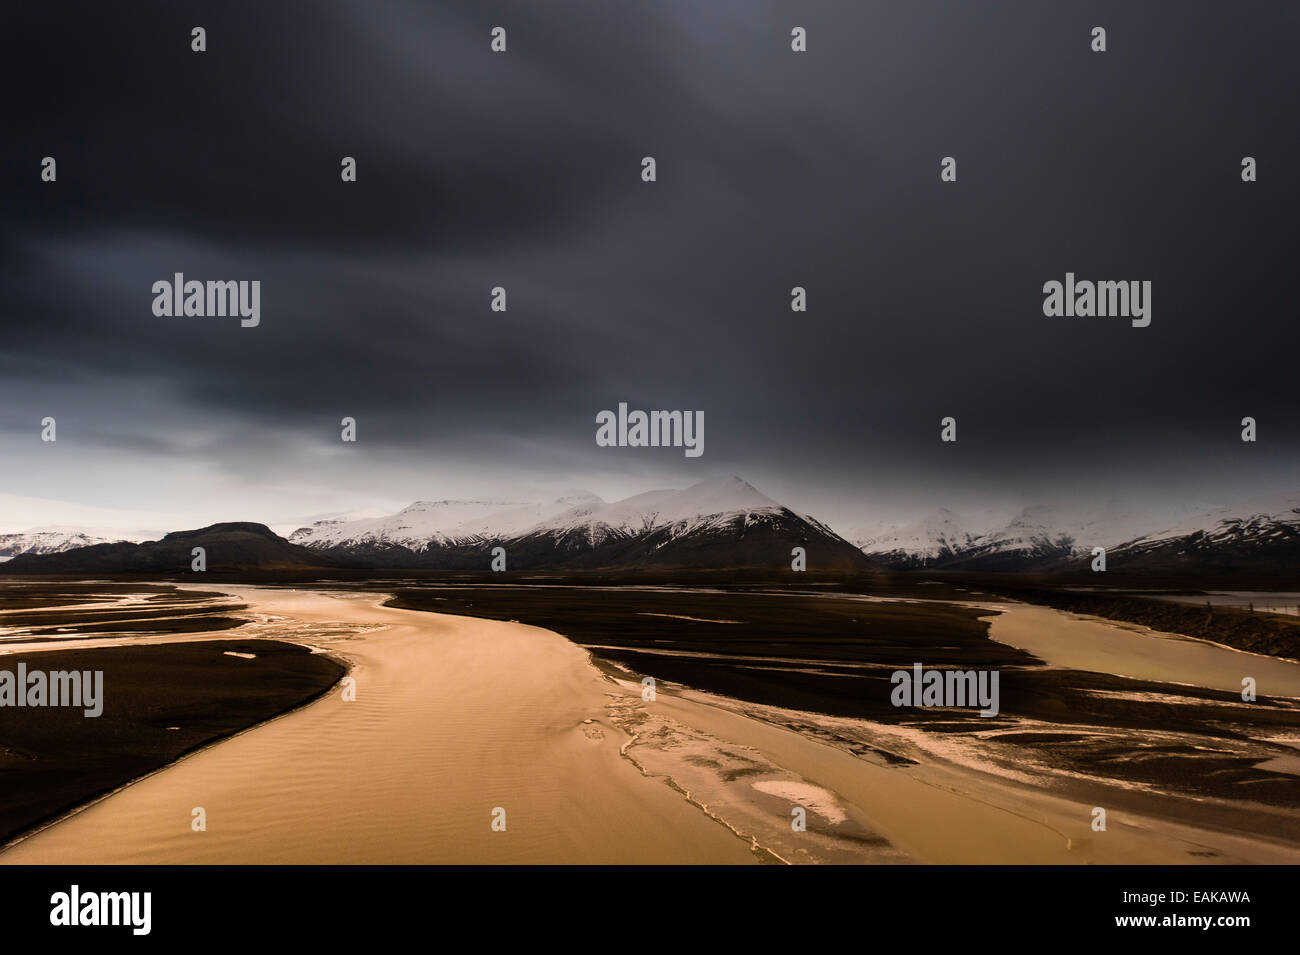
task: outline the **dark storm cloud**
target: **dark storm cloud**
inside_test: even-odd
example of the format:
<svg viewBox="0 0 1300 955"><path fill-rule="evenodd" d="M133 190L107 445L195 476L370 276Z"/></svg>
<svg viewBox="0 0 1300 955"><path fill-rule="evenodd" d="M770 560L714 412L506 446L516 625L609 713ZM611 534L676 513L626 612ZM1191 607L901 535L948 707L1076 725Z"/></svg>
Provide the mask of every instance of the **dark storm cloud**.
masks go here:
<svg viewBox="0 0 1300 955"><path fill-rule="evenodd" d="M0 270L6 294L1 425L11 443L52 407L83 423L87 439L198 457L225 471L283 448L286 469L303 468L303 447L335 441L339 416L356 415L367 446L386 460L485 462L530 471L742 470L813 495L866 495L915 483L942 505L986 490L1187 481L1189 470L1220 498L1294 477L1297 412L1290 362L1300 349L1288 285L1297 191L1295 12L1275 4L1038 4L658 3L448 3L178 4L22 5L11 17ZM616 459L593 446L594 414L625 399L638 407L705 409L708 451L698 463L633 452ZM1043 317L1041 285L1069 270L1083 278L1152 280L1153 324ZM263 324L152 316L150 284L180 270L197 279L260 279ZM1237 422L1247 413L1261 420L1261 446L1244 460ZM959 418L958 445L937 442L941 416ZM809 53L789 52L791 25L809 28ZM58 184L37 181L43 155L59 158ZM1239 182L1241 156L1259 158L1260 182ZM939 158L957 157L959 182L939 183ZM809 313L789 311L790 286L808 288ZM641 156L658 158L659 182L639 182ZM489 30L507 27L509 53L490 53ZM359 182L338 181L343 155L358 158ZM509 312L489 312L488 291L507 287ZM1089 52L1089 30L1108 28L1109 52ZM209 52L189 51L193 25L207 27Z"/></svg>

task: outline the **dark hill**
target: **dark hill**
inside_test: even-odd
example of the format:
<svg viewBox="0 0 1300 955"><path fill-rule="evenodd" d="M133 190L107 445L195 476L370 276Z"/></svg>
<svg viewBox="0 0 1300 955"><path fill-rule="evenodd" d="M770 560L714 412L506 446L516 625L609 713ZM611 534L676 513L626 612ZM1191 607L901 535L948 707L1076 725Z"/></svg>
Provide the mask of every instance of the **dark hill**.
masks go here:
<svg viewBox="0 0 1300 955"><path fill-rule="evenodd" d="M193 547L204 547L208 571L273 570L338 566L338 561L324 554L288 542L262 524L247 522L228 522L197 529L171 532L160 540L139 543L123 542L94 545L53 554L20 556L0 567L4 573L56 574L185 573L191 570Z"/></svg>

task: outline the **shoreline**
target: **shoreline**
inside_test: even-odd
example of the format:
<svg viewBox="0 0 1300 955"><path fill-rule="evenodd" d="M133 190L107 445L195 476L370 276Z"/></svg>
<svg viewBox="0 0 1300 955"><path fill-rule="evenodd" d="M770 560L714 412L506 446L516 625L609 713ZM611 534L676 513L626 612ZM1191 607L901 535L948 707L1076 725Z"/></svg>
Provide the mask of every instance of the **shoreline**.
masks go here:
<svg viewBox="0 0 1300 955"><path fill-rule="evenodd" d="M176 749L166 738L158 738L153 725L162 718L152 709L142 723L134 717L91 726L94 732L107 734L113 748L145 747L145 753L125 755L100 763L87 792L48 796L31 795L28 804L34 808L10 812L20 822L0 837L0 854L129 787L221 743L314 704L332 692L350 672L350 665L336 655L312 652L300 644L271 640L192 639L98 647L43 647L21 650L22 656L82 657L74 668L55 660L50 669L113 669L127 662L120 651L126 647L159 655L159 659L144 661L154 666L147 678L168 695L163 704L179 714L165 720L180 720L197 704L228 710L232 727L191 733L182 748ZM192 667L191 658L258 650L254 663L264 654L284 657L283 648L291 648L330 663L338 672L320 671L331 679L302 696L291 687L276 695L275 710L240 708L229 712L229 702L209 697L207 703L199 703L211 677L205 673L189 685L177 686L178 671ZM84 773L84 760L79 753L60 752L58 729L32 735L29 729L17 751L28 758L69 761L78 773ZM39 714L17 711L4 727L4 741L12 743L20 722L29 722ZM12 787L27 796L37 786L19 770ZM264 686L275 674L251 677ZM0 764L0 780L7 776L11 767ZM9 657L18 657L18 652L0 656L0 669ZM50 748L43 752L36 748L43 743ZM107 709L94 723L110 715Z"/></svg>
<svg viewBox="0 0 1300 955"><path fill-rule="evenodd" d="M385 591L307 591L238 587L267 637L345 657L365 706L349 712L324 702L329 689L293 709L230 734L76 808L0 849L0 864L31 856L82 862L99 834L126 834L128 862L248 862L250 847L272 841L269 861L536 862L575 861L739 862L759 862L1017 864L1300 861L1300 844L1271 844L1266 833L1214 824L1239 809L1241 822L1262 826L1279 814L1265 806L1198 804L1170 819L1157 812L1173 795L1147 793L1115 779L1073 778L1069 772L1016 778L988 754L1003 726L984 739L743 701L661 680L654 703L641 700L640 671L552 629L433 610L393 608ZM208 792L215 784L244 831L198 842L157 828L157 813L191 789ZM490 803L524 809L525 827L539 830L520 845L472 820ZM1088 807L1103 797L1114 812L1111 835L1089 832ZM333 822L313 836L296 802L319 804ZM354 757L366 767L362 793L338 787L336 775L357 772ZM392 842L407 817L438 830ZM789 814L801 804L807 814L807 831L794 833ZM338 619L351 633L320 630Z"/></svg>
<svg viewBox="0 0 1300 955"><path fill-rule="evenodd" d="M107 791L101 792L65 810L59 811L57 815L43 819L0 844L0 856L9 849L125 790L132 786L187 760L221 743L293 714L316 703L336 689L350 672L349 667L336 683L326 688L314 697L226 735L214 738L180 754L170 761L160 765Z"/></svg>
<svg viewBox="0 0 1300 955"><path fill-rule="evenodd" d="M1240 669L1232 670L1231 665L1250 664L1256 672L1275 674L1287 692L1266 693L1261 684L1259 695L1300 699L1300 660L1226 645L1197 636L1157 630L1139 623L1112 620L1099 616L1014 601L968 603L985 614L979 618L989 622L989 639L1032 654L1051 667L1086 670L1133 680L1157 680L1171 685L1241 692ZM1112 664L1112 651L1125 653L1128 662L1136 665L1131 672L1119 672ZM1237 674L1235 682L1216 680L1219 665L1229 666L1228 672ZM1118 639L1118 632L1128 633L1130 638ZM1016 618L1006 611L1014 606ZM1052 621L1053 626L1043 626L1041 621Z"/></svg>
<svg viewBox="0 0 1300 955"><path fill-rule="evenodd" d="M3 852L0 863L51 862L225 863L610 862L758 862L749 844L662 783L648 778L618 752L622 734L603 717L605 682L584 651L558 635L529 627L380 607L387 594L326 594L258 590L255 609L295 615L274 625L314 644L344 645L356 659L357 701L326 700L264 723L135 782ZM194 803L187 792L204 793L209 831L192 836L180 829L179 807ZM345 620L389 625L349 635L322 638L314 632L315 621ZM493 805L509 806L509 833L494 834L487 823ZM324 828L309 821L318 810L330 820ZM441 673L457 673L453 686L438 680ZM513 661L503 672L500 653Z"/></svg>

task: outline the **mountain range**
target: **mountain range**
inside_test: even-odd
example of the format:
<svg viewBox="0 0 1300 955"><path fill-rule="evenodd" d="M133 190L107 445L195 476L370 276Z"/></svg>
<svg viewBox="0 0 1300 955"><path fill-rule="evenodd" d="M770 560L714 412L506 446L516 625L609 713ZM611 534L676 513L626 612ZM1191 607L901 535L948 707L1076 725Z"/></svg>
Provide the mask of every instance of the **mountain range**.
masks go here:
<svg viewBox="0 0 1300 955"><path fill-rule="evenodd" d="M156 541L103 543L46 554L22 554L4 565L4 573L63 574L111 574L122 573L178 574L190 571L194 548L203 547L207 571L278 570L338 566L337 562L288 542L260 523L234 522L213 525L200 529L173 532Z"/></svg>
<svg viewBox="0 0 1300 955"><path fill-rule="evenodd" d="M736 477L703 482L681 490L653 491L610 503L583 491L543 503L506 500L419 501L390 516L321 520L293 532L286 541L261 524L234 523L169 534L160 541L101 543L57 553L21 555L4 566L7 573L45 573L182 572L189 568L192 547L205 547L209 570L329 567L487 571L493 548L504 547L507 571L676 568L699 570L790 570L794 547L804 547L808 570L843 572L872 569L876 566L860 550L814 518L790 510Z"/></svg>
<svg viewBox="0 0 1300 955"><path fill-rule="evenodd" d="M23 554L52 554L108 542L106 538L95 536L83 530L72 528L45 528L16 533L0 534L0 562L6 561Z"/></svg>
<svg viewBox="0 0 1300 955"><path fill-rule="evenodd" d="M1025 508L1006 521L989 526L942 508L918 521L849 536L867 555L895 570L929 569L986 572L1053 572L1087 567L1094 547L1106 548L1108 569L1145 573L1195 573L1282 572L1288 567L1300 569L1300 494L1253 500L1240 505L1200 511L1185 507L1186 516L1170 526L1140 509L1111 506L1093 509L1038 506Z"/></svg>
<svg viewBox="0 0 1300 955"><path fill-rule="evenodd" d="M336 559L366 566L482 570L491 547L504 547L509 569L621 569L643 567L680 567L710 569L790 567L792 548L804 546L810 569L843 571L873 567L861 551L818 520L785 507L737 477L702 482L682 490L655 490L610 503L583 491L543 503L499 500L417 502L385 518L348 521L322 521L295 531L288 540Z"/></svg>
<svg viewBox="0 0 1300 955"><path fill-rule="evenodd" d="M1097 508L1036 505L1013 513L964 515L942 508L917 521L842 536L822 521L784 506L735 476L676 490L652 491L611 502L580 490L543 502L506 498L418 501L395 513L366 512L333 515L292 531L286 540L259 523L230 523L171 533L156 541L109 543L85 529L53 528L0 536L0 555L7 573L179 572L188 569L193 546L208 549L209 569L364 568L482 571L488 568L493 548L504 547L508 570L534 571L681 568L692 570L789 569L793 547L804 546L809 570L839 573L876 569L986 572L1070 573L1088 569L1093 547L1106 547L1108 569L1137 574L1281 578L1300 568L1300 495L1282 496L1199 512L1190 507L1172 524L1141 509L1113 504Z"/></svg>

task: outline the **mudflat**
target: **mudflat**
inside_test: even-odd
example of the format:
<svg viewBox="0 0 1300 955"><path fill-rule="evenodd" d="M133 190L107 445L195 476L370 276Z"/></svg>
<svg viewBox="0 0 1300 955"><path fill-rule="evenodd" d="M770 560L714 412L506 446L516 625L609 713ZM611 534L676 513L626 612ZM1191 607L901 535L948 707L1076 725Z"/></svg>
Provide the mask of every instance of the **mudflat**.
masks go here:
<svg viewBox="0 0 1300 955"><path fill-rule="evenodd" d="M1048 665L1030 653L988 639L987 607L842 595L576 588L429 587L400 599L450 613L386 607L387 593L225 587L247 610L249 643L295 642L347 661L356 699L337 692L170 764L1 852L0 862L141 863L713 862L1047 863L1300 862L1292 825L1298 782L1286 758L1300 713L1294 700L1275 698L1247 707L1220 689L1159 683ZM888 670L918 658L925 661L1001 667L1009 690L996 720L953 709L926 711L888 705ZM515 621L484 618L509 615L562 628L566 635ZM207 831L192 832L189 812L203 806ZM1110 814L1105 832L1089 826L1099 805ZM126 638L189 643L204 638L182 635Z"/></svg>
<svg viewBox="0 0 1300 955"><path fill-rule="evenodd" d="M16 673L20 664L44 671L102 671L103 679L102 714L87 718L84 708L61 706L0 706L0 843L75 806L166 765L192 751L310 701L333 686L346 670L341 663L296 644L265 640L212 640L175 643L31 651L0 648L0 670Z"/></svg>
<svg viewBox="0 0 1300 955"><path fill-rule="evenodd" d="M183 759L13 846L0 856L5 863L151 863L706 862L751 863L763 859L750 844L661 780L649 778L620 752L626 738L605 712L610 684L590 663L587 652L556 634L530 627L380 607L387 595L326 594L252 588L226 588L244 599L258 622L253 631L311 643L349 660L356 700L338 693ZM190 810L201 805L207 814L207 831L191 831Z"/></svg>

